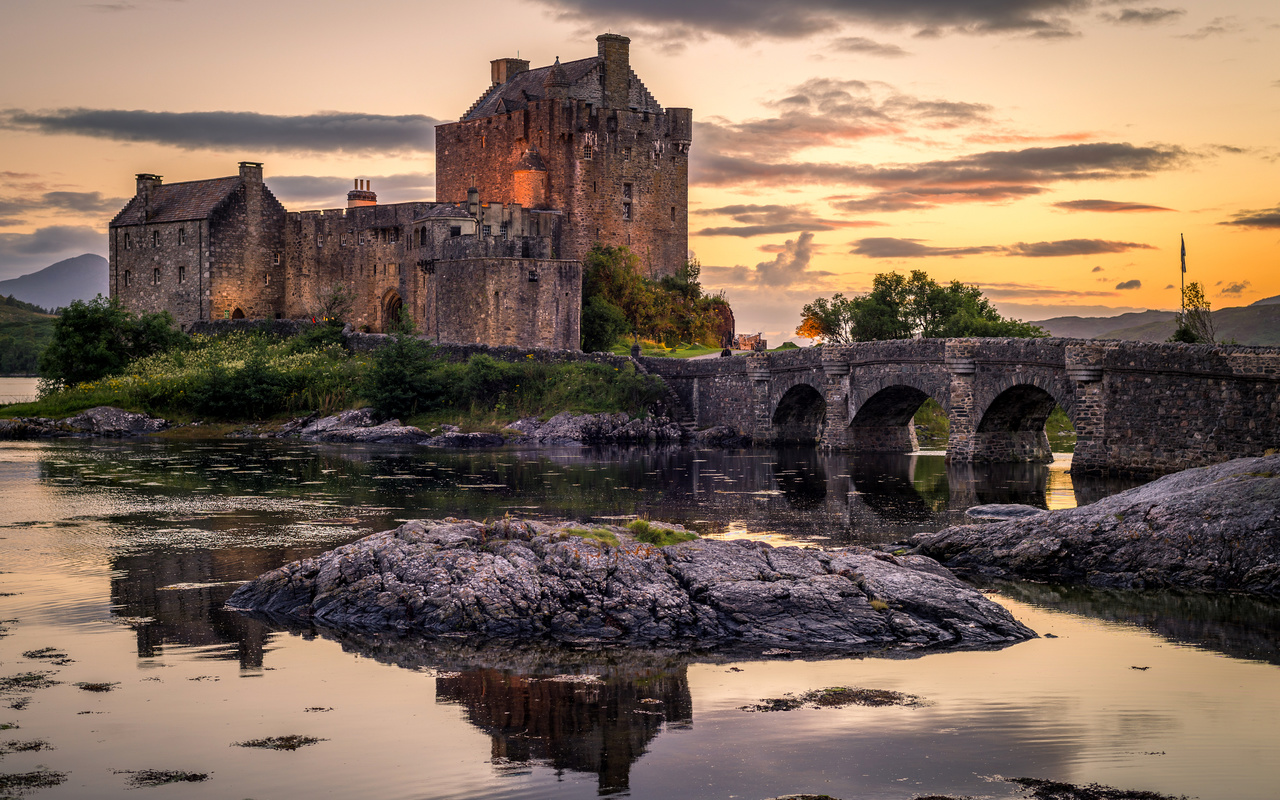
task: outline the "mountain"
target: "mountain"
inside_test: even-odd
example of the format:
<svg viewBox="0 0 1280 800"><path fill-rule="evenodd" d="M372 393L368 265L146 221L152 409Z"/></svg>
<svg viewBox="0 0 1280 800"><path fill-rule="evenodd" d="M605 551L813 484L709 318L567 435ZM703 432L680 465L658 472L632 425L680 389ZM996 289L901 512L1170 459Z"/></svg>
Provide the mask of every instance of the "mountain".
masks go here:
<svg viewBox="0 0 1280 800"><path fill-rule="evenodd" d="M0 375L32 375L36 373L38 357L52 338L56 317L37 312L23 303L7 298L0 298Z"/></svg>
<svg viewBox="0 0 1280 800"><path fill-rule="evenodd" d="M75 300L90 300L98 294L107 295L109 290L108 277L108 260L92 253L79 256L61 261L34 273L8 280L0 281L0 295L9 296L46 308L53 309L66 306Z"/></svg>
<svg viewBox="0 0 1280 800"><path fill-rule="evenodd" d="M1083 318L1079 317L1061 317L1034 323L1048 330L1051 335L1076 338L1120 339L1154 342L1166 342L1176 329L1176 312L1147 311L1108 317ZM1211 312L1218 341L1250 345L1280 345L1280 303L1274 297L1248 306L1219 309Z"/></svg>
<svg viewBox="0 0 1280 800"><path fill-rule="evenodd" d="M1251 304L1251 306L1273 305L1280 304L1280 295L1270 297L1258 300Z"/></svg>

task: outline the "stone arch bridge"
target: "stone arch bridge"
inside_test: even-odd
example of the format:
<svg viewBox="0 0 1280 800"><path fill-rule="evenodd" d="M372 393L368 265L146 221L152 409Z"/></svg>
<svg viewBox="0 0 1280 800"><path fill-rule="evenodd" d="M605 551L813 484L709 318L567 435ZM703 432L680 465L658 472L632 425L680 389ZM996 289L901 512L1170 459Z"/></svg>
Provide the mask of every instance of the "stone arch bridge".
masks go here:
<svg viewBox="0 0 1280 800"><path fill-rule="evenodd" d="M724 425L761 443L809 442L829 449L862 452L909 452L917 448L912 416L929 397L944 408L951 423L947 459L959 462L1047 461L1052 458L1044 424L1055 406L1062 407L1078 432L1072 472L1086 474L1158 474L1280 448L1280 348L1167 344L1120 341L1055 339L924 339L871 342L704 360L642 359L648 370L664 378L698 428Z"/></svg>

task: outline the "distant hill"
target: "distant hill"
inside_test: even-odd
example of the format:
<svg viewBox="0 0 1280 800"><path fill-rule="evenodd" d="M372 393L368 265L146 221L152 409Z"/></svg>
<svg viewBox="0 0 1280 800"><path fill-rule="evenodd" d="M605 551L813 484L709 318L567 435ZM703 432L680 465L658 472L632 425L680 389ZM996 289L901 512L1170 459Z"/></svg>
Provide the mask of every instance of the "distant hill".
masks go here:
<svg viewBox="0 0 1280 800"><path fill-rule="evenodd" d="M0 281L0 295L9 296L49 309L65 307L75 300L91 300L98 294L108 295L109 279L108 260L96 254L85 254L61 261L34 273L8 280Z"/></svg>
<svg viewBox="0 0 1280 800"><path fill-rule="evenodd" d="M1120 339L1154 342L1167 341L1176 328L1176 312L1147 311L1108 317L1085 318L1077 317L1062 317L1034 323L1048 330L1051 335L1076 338ZM1280 298L1270 298L1245 307L1234 307L1215 310L1212 315L1218 340L1249 345L1280 345Z"/></svg>
<svg viewBox="0 0 1280 800"><path fill-rule="evenodd" d="M0 375L24 375L35 374L39 355L47 345L52 336L56 317L31 310L26 304L0 297Z"/></svg>
<svg viewBox="0 0 1280 800"><path fill-rule="evenodd" d="M1251 304L1251 306L1273 305L1280 304L1280 295L1275 296L1258 300Z"/></svg>

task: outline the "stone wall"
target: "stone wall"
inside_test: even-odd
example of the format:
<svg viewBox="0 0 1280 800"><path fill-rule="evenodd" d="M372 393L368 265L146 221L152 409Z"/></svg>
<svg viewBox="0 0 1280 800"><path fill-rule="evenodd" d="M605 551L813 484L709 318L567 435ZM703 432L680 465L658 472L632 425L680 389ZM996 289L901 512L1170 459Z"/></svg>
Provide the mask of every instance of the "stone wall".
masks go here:
<svg viewBox="0 0 1280 800"><path fill-rule="evenodd" d="M119 299L125 307L137 313L169 311L182 326L207 317L207 291L209 283L206 269L209 234L208 225L202 221L184 221L111 228L109 232L109 283L111 296Z"/></svg>
<svg viewBox="0 0 1280 800"><path fill-rule="evenodd" d="M208 259L209 311L211 318L234 318L238 313L244 317L269 319L285 315L285 209L261 181L261 168L256 171L242 169L243 181L226 203L214 211L208 219L209 241L207 255Z"/></svg>
<svg viewBox="0 0 1280 800"><path fill-rule="evenodd" d="M424 267L417 274L418 319L423 332L434 341L453 344L484 342L492 345L562 349L574 349L579 345L582 283L582 264L577 261L511 258L474 258L437 261Z"/></svg>

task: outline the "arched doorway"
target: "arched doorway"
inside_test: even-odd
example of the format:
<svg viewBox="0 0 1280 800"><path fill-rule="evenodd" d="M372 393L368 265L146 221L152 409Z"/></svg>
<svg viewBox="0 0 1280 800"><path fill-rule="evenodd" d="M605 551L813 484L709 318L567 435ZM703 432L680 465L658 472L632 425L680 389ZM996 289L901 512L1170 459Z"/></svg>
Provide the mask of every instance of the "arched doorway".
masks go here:
<svg viewBox="0 0 1280 800"><path fill-rule="evenodd" d="M383 303L382 319L383 321L382 329L384 333L395 330L403 309L403 301L398 292L392 290L385 297Z"/></svg>
<svg viewBox="0 0 1280 800"><path fill-rule="evenodd" d="M821 434L826 412L826 402L818 391L807 384L799 384L788 390L779 401L772 416L773 440L777 443L816 444Z"/></svg>
<svg viewBox="0 0 1280 800"><path fill-rule="evenodd" d="M241 308L237 307L234 310L231 316L232 319L244 319L246 315Z"/></svg>
<svg viewBox="0 0 1280 800"><path fill-rule="evenodd" d="M913 421L915 414L930 397L927 393L912 386L894 385L878 391L860 405L850 423L850 446L854 451L872 453L909 453L919 449Z"/></svg>
<svg viewBox="0 0 1280 800"><path fill-rule="evenodd" d="M1029 384L1019 384L1003 391L986 407L976 429L972 460L992 462L1028 462L1047 463L1053 458L1045 424L1058 404L1057 400L1042 388Z"/></svg>

